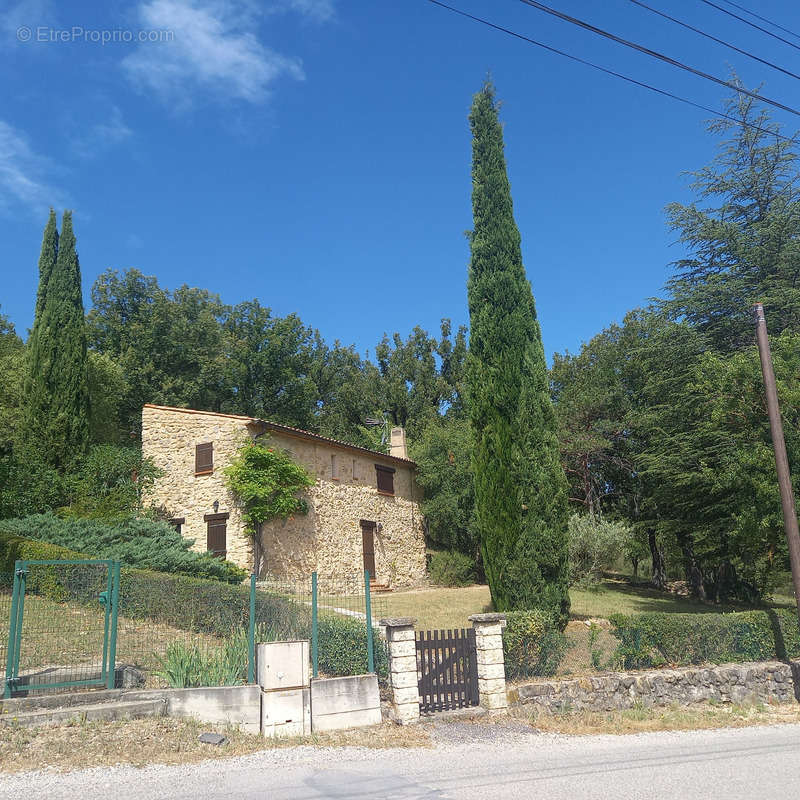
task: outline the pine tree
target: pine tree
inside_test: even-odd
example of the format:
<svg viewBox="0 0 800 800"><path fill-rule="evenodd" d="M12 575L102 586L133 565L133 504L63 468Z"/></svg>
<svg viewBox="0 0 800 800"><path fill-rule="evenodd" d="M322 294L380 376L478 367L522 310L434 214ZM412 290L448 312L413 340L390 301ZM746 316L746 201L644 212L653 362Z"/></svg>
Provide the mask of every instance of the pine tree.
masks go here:
<svg viewBox="0 0 800 800"><path fill-rule="evenodd" d="M474 441L473 469L475 485L475 508L484 566L496 610L540 608L550 611L563 627L568 619L567 503L566 480L560 463L555 417L550 398L545 357L532 292L522 263L520 234L515 222L505 162L503 136L492 84L488 82L475 97L469 119L473 136L472 197L474 222L468 283L470 319L470 347L468 373L470 419Z"/></svg>
<svg viewBox="0 0 800 800"><path fill-rule="evenodd" d="M26 426L27 441L39 449L41 456L54 466L63 467L85 451L89 440L89 409L87 375L87 349L80 269L72 226L71 211L64 212L60 242L55 227L55 216L52 211L45 231L40 259L40 281L34 325L28 359Z"/></svg>

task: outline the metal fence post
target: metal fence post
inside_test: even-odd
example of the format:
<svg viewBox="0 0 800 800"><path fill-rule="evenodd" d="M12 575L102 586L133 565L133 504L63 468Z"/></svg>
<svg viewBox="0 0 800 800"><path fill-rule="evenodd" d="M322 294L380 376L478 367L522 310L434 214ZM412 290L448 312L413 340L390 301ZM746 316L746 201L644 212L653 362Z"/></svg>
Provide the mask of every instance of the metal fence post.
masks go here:
<svg viewBox="0 0 800 800"><path fill-rule="evenodd" d="M117 632L118 626L121 570L120 562L113 562L112 568L111 616L110 635L108 649L107 674L107 689L115 689L116 667Z"/></svg>
<svg viewBox="0 0 800 800"><path fill-rule="evenodd" d="M250 577L250 595L249 618L248 649L248 684L255 684L255 640L256 622L255 618L256 608L256 585L257 575L253 572Z"/></svg>
<svg viewBox="0 0 800 800"><path fill-rule="evenodd" d="M14 570L11 607L9 623L9 632L7 646L7 655L5 673L4 698L11 698L12 686L14 676L15 648L18 610L20 578L21 570L21 562L16 560Z"/></svg>
<svg viewBox="0 0 800 800"><path fill-rule="evenodd" d="M311 581L312 603L312 638L311 642L312 656L312 671L314 679L318 677L318 661L319 663L318 640L318 575L316 571L312 572Z"/></svg>
<svg viewBox="0 0 800 800"><path fill-rule="evenodd" d="M17 621L15 627L15 639L13 657L14 657L11 672L11 679L15 682L18 677L21 652L21 646L23 630L24 610L24 605L26 589L26 577L28 573L28 562L25 560L21 560L15 563L15 578L19 577L19 583L17 597Z"/></svg>
<svg viewBox="0 0 800 800"><path fill-rule="evenodd" d="M364 573L365 587L365 595L366 631L368 663L368 673L375 673L373 632L371 612L370 577L369 569L365 569Z"/></svg>

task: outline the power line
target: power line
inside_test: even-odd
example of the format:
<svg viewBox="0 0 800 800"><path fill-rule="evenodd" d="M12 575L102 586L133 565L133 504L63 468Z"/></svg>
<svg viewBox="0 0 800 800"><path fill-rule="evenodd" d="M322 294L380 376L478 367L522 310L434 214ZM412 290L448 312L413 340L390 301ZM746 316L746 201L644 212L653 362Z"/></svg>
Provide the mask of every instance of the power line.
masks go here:
<svg viewBox="0 0 800 800"><path fill-rule="evenodd" d="M446 4L440 0L427 0L428 2L461 16L563 57L656 93L709 113L715 117L725 119L745 127L775 136L779 140L794 142L795 140L777 132L736 118L652 85L558 49L514 31Z"/></svg>
<svg viewBox="0 0 800 800"><path fill-rule="evenodd" d="M800 39L800 35L787 28L764 17L730 0L723 0L726 4L738 9L757 19L762 21L799 39Z"/></svg>
<svg viewBox="0 0 800 800"><path fill-rule="evenodd" d="M520 2L608 39L681 69L711 81L717 84L754 98L800 117L800 111L777 101L727 81L718 78L681 62L666 55L625 39L581 20L549 7L535 0L520 0Z"/></svg>
<svg viewBox="0 0 800 800"><path fill-rule="evenodd" d="M667 14L652 7L639 0L629 0L634 4L659 16L675 23L700 35L761 63L796 79L800 80L800 75L797 74L780 66L714 36L704 31Z"/></svg>
<svg viewBox="0 0 800 800"><path fill-rule="evenodd" d="M800 45L790 41L730 11L718 5L710 0L700 0L705 4L718 10L723 13L736 19L751 27L760 31L775 39L785 43L794 48L800 50Z"/></svg>

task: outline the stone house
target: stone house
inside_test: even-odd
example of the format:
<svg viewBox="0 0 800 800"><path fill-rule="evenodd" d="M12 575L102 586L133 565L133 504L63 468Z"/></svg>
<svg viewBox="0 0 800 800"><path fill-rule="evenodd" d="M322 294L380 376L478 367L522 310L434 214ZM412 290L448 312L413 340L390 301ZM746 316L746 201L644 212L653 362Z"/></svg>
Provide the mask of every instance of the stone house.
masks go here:
<svg viewBox="0 0 800 800"><path fill-rule="evenodd" d="M373 451L291 427L251 417L146 404L142 412L142 450L163 472L146 500L166 509L183 536L194 540L195 550L209 550L251 571L254 563L253 539L246 533L239 506L225 486L223 470L246 441L265 434L271 445L289 452L316 480L306 492L309 514L263 524L260 539L262 573L286 579L307 579L312 571L318 571L321 580L353 576L368 568L378 586L400 587L418 584L426 578L424 529L419 507L421 492L415 482L415 464L407 456L404 429L392 429L390 454Z"/></svg>

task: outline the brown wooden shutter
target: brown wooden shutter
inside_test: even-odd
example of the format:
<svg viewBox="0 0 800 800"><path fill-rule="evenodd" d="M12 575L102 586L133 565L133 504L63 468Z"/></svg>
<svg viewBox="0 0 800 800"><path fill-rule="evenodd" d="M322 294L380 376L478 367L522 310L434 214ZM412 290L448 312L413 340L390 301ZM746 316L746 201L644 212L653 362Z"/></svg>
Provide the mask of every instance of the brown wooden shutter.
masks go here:
<svg viewBox="0 0 800 800"><path fill-rule="evenodd" d="M213 472L213 443L205 443L196 445L195 466L195 474L205 473Z"/></svg>
<svg viewBox="0 0 800 800"><path fill-rule="evenodd" d="M394 487L393 483L395 470L392 468L379 465L375 465L376 471L378 492L394 495Z"/></svg>
<svg viewBox="0 0 800 800"><path fill-rule="evenodd" d="M223 559L226 557L227 549L226 537L228 513L221 513L217 514L211 514L203 516L207 526L207 550L215 556Z"/></svg>

